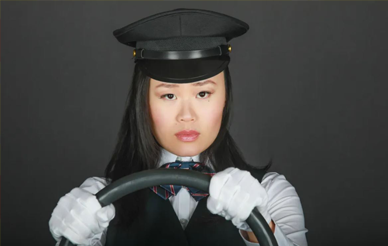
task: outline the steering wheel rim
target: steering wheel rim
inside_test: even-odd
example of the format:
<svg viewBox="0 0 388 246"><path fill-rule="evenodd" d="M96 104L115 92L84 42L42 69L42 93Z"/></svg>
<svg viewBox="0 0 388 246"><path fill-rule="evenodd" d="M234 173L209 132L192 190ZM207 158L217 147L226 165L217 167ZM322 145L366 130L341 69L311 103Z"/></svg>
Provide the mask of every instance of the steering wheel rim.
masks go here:
<svg viewBox="0 0 388 246"><path fill-rule="evenodd" d="M179 169L153 169L134 173L121 178L110 184L98 192L96 196L102 207L106 206L110 204L124 196L139 190L158 185L167 185L171 184L176 185L181 185L198 189L204 191L209 192L210 181L211 177L202 173L196 171ZM260 243L261 246L278 246L277 242L269 226L259 211L255 208L246 221ZM76 246L69 241L69 240L62 237L59 246Z"/></svg>

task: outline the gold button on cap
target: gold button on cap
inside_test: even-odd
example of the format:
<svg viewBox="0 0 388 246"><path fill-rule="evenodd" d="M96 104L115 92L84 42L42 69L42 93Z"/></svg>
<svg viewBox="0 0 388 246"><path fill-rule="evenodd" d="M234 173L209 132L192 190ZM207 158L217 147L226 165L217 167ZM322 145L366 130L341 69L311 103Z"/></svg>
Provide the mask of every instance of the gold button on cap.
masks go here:
<svg viewBox="0 0 388 246"><path fill-rule="evenodd" d="M232 48L231 49L231 45L228 45L228 51L231 52Z"/></svg>
<svg viewBox="0 0 388 246"><path fill-rule="evenodd" d="M133 56L136 56L136 50L133 50Z"/></svg>

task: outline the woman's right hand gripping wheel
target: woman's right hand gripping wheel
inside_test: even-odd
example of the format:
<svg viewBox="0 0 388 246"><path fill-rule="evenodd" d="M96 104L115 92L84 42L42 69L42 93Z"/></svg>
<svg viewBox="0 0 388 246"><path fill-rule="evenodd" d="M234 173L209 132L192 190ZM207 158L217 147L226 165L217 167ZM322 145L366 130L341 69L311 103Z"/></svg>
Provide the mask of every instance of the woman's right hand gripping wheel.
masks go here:
<svg viewBox="0 0 388 246"><path fill-rule="evenodd" d="M105 179L97 177L88 178L88 179L78 188L72 189L71 192L60 198L60 199L52 213L49 223L50 231L56 241L60 241L62 236L67 238L74 244L91 246L96 241L100 240L103 232L108 226L110 221L115 217L115 207L111 204L102 208L95 195L99 191L107 185Z"/></svg>

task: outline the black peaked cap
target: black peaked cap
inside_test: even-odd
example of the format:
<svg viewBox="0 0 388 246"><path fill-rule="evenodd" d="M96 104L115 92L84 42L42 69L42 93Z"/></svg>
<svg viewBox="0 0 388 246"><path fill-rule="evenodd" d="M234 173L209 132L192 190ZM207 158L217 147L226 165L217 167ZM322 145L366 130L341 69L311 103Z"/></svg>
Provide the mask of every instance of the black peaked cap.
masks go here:
<svg viewBox="0 0 388 246"><path fill-rule="evenodd" d="M230 16L212 11L199 9L183 9L182 8L155 14L132 23L113 32L118 41L124 44L135 48L134 53L135 61L146 75L154 79L166 82L177 83L188 83L202 80L216 75L224 70L228 65L230 60L229 53L231 48L228 42L232 39L246 33L249 28L248 24L242 21Z"/></svg>

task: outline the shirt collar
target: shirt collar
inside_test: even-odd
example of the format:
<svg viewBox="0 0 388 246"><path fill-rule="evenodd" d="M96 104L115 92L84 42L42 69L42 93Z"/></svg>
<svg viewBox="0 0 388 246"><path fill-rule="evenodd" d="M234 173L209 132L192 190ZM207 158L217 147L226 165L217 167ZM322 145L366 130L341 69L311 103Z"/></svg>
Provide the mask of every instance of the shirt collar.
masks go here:
<svg viewBox="0 0 388 246"><path fill-rule="evenodd" d="M174 154L170 152L163 148L161 148L161 156L159 164L159 167L166 163L168 163L178 161L190 161L191 159L195 162L199 162L200 158L199 159L200 155L199 154L195 156L191 156L181 157Z"/></svg>

